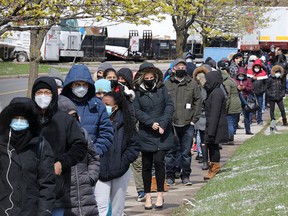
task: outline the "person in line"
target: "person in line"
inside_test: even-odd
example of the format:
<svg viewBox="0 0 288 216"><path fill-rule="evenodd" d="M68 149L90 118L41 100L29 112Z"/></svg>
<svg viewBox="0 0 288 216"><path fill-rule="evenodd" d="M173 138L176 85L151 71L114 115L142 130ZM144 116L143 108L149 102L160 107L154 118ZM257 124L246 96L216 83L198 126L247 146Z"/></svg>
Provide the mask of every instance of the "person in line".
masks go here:
<svg viewBox="0 0 288 216"><path fill-rule="evenodd" d="M181 160L180 167L182 171L180 175L183 184L187 186L192 185L192 183L189 179L191 172L191 151L192 143L194 132L194 127L195 123L199 120L201 114L202 100L200 89L196 81L189 76L186 71L186 63L184 59L179 58L174 61L173 66L171 77L164 83L173 101L174 105L174 111L172 121L172 123L175 128L177 135L179 138L181 150ZM175 185L174 175L176 171L176 157L177 147L176 147L166 155L166 171L167 179L166 181L170 186Z"/></svg>
<svg viewBox="0 0 288 216"><path fill-rule="evenodd" d="M56 176L56 188L54 192L56 197L55 208L52 213L53 216L64 216L64 209L70 201L70 195L68 191L70 190L71 167L75 165L80 161L83 160L87 152L87 146L81 131L75 119L74 119L66 113L58 110L58 95L56 82L53 78L44 76L37 79L35 81L32 88L32 100L36 103L40 117L41 134L50 144L54 154L55 158L54 168Z"/></svg>
<svg viewBox="0 0 288 216"><path fill-rule="evenodd" d="M240 67L238 71L238 72L234 78L234 79L236 83L239 94L239 97L241 102L242 108L242 112L244 116L244 123L245 131L247 135L253 135L253 133L251 131L252 117L252 113L250 113L245 110L245 106L247 103L247 99L250 93L253 91L254 87L249 77L248 79L247 76L246 70L244 67Z"/></svg>
<svg viewBox="0 0 288 216"><path fill-rule="evenodd" d="M206 124L205 137L205 141L208 147L209 157L209 168L207 176L204 177L204 180L208 180L214 177L220 170L220 158L219 143L223 143L227 142L228 136L228 129L226 113L226 94L223 89L220 87L223 82L223 79L220 71L211 71L205 75L206 81L204 87L207 92L207 97L205 105Z"/></svg>
<svg viewBox="0 0 288 216"><path fill-rule="evenodd" d="M93 79L92 79L90 71L86 65L81 64L72 66L68 73L64 82L64 86L61 94L67 97L76 105L77 109L77 113L80 118L80 123L83 128L87 131L89 135L92 140L97 153L101 158L108 149L112 146L113 140L113 129L107 113L106 108L102 101L95 96L95 88Z"/></svg>
<svg viewBox="0 0 288 216"><path fill-rule="evenodd" d="M50 215L54 207L55 197L54 193L56 176L54 173L54 155L50 145L40 134L40 121L38 112L34 103L30 98L18 97L13 99L7 107L3 109L0 115L0 158L1 164L0 169L1 177L0 192L1 196L0 205L0 215L19 215L24 216L39 215L43 216Z"/></svg>
<svg viewBox="0 0 288 216"><path fill-rule="evenodd" d="M227 92L227 97L228 95L226 106L227 104L227 113L226 113L228 125L228 142L226 143L221 143L223 144L234 145L234 134L236 134L236 132L238 125L238 117L240 114L242 110L241 103L239 96L239 95L236 82L230 77L229 72L229 68L224 66L224 67L221 66L221 62L218 62L218 67L220 68L222 75L223 79L223 83Z"/></svg>
<svg viewBox="0 0 288 216"><path fill-rule="evenodd" d="M96 201L94 195L94 187L98 180L100 169L100 159L99 155L95 152L93 144L86 130L82 127L81 127L84 137L88 147L88 151L86 157L76 165L71 167L71 177L70 202L69 206L65 207L64 216L94 216L99 215ZM78 110L71 100L64 96L58 99L58 109L69 114L71 116L78 122L80 127L80 120L76 110Z"/></svg>
<svg viewBox="0 0 288 216"><path fill-rule="evenodd" d="M230 74L231 78L234 78L237 73L237 72L239 68L240 67L242 66L243 56L243 54L241 53L237 53L235 54L234 54L231 61L230 62L229 71L230 69Z"/></svg>
<svg viewBox="0 0 288 216"><path fill-rule="evenodd" d="M114 132L114 137L113 144L100 160L100 171L99 180L95 187L95 195L98 206L100 216L106 216L109 209L109 205L111 205L111 211L113 216L121 216L124 214L125 198L131 175L130 164L136 160L140 151L139 139L134 122L133 121L132 116L127 106L126 100L121 92L108 92L102 99L103 103L106 105L107 111L113 126Z"/></svg>
<svg viewBox="0 0 288 216"><path fill-rule="evenodd" d="M136 90L135 92L136 96L133 102L134 107L137 120L139 121L139 135L141 142L142 164L142 172L144 187L144 191L146 194L145 210L149 210L153 208L150 191L151 189L152 167L154 162L156 180L157 184L157 199L155 203L155 209L163 209L164 197L163 197L165 177L165 156L167 151L174 147L171 122L174 109L173 101L170 97L166 88L163 83L163 75L160 69L156 67L151 63L144 63L140 65L139 69L134 78L134 82Z"/></svg>
<svg viewBox="0 0 288 216"><path fill-rule="evenodd" d="M118 78L116 70L113 68L109 68L105 70L103 74L103 78L110 81L111 83L111 87L112 91L118 92L120 91L120 87L118 83Z"/></svg>
<svg viewBox="0 0 288 216"><path fill-rule="evenodd" d="M254 88L253 90L255 94L260 108L259 109L257 112L257 124L259 125L263 125L262 112L263 101L265 90L266 92L266 85L268 77L266 72L263 69L262 62L260 59L256 59L251 69L249 70L247 70L247 77L250 78L253 84Z"/></svg>
<svg viewBox="0 0 288 216"><path fill-rule="evenodd" d="M128 101L132 102L134 100L135 96L134 88L133 83L133 74L131 70L132 69L126 68L122 68L117 72L118 82L123 88L123 90L124 94Z"/></svg>
<svg viewBox="0 0 288 216"><path fill-rule="evenodd" d="M272 67L271 74L267 81L267 87L266 92L268 100L269 98L270 104L270 117L271 121L276 119L275 118L275 113L274 115L275 109L276 102L278 106L281 113L282 120L283 126L287 126L287 121L285 109L283 101L283 97L285 96L285 80L284 71L283 67L279 65L276 65Z"/></svg>
<svg viewBox="0 0 288 216"><path fill-rule="evenodd" d="M205 106L205 102L207 97L207 93L204 87L204 85L206 81L205 75L209 72L207 68L203 66L199 66L201 67L196 68L193 73L193 78L197 83L199 86L201 93L202 102L201 115L199 119L196 123L195 126L196 134L198 134L198 138L200 138L199 140L195 139L200 143L198 144L197 142L197 149L199 145L202 155L202 161L200 160L198 161L203 163L202 166L202 170L206 170L209 168L208 165L208 150L207 146L205 142L205 131L206 125Z"/></svg>
<svg viewBox="0 0 288 216"><path fill-rule="evenodd" d="M111 66L113 65L107 62L103 62L101 63L100 63L97 69L96 73L94 73L93 78L93 79L96 83L97 80L103 79L103 75L104 71L108 68L114 68Z"/></svg>

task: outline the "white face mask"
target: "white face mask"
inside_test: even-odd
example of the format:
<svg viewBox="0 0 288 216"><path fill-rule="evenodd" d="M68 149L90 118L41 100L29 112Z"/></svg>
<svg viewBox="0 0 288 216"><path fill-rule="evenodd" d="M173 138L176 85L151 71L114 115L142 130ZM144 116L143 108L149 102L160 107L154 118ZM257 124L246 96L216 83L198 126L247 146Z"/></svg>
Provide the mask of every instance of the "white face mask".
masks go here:
<svg viewBox="0 0 288 216"><path fill-rule="evenodd" d="M193 62L193 60L189 58L185 60L187 61L185 62Z"/></svg>
<svg viewBox="0 0 288 216"><path fill-rule="evenodd" d="M279 73L275 73L275 77L278 78L280 78L281 74Z"/></svg>
<svg viewBox="0 0 288 216"><path fill-rule="evenodd" d="M44 109L48 107L51 102L52 98L51 96L47 96L43 94L41 95L35 96L35 101L38 106L42 109Z"/></svg>
<svg viewBox="0 0 288 216"><path fill-rule="evenodd" d="M72 88L72 92L78 97L80 98L84 97L87 93L88 92L88 88L83 86L78 86L80 87L76 87Z"/></svg>
<svg viewBox="0 0 288 216"><path fill-rule="evenodd" d="M256 72L259 72L261 70L258 68L254 68L255 73Z"/></svg>

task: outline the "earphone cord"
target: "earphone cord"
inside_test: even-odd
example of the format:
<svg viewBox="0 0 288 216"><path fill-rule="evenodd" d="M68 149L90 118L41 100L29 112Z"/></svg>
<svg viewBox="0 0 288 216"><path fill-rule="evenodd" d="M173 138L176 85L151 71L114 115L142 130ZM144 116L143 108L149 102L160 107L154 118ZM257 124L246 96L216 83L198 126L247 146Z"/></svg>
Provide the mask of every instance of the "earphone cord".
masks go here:
<svg viewBox="0 0 288 216"><path fill-rule="evenodd" d="M9 179L9 174L12 162L11 156L12 158L12 152L16 149L12 149L11 152L9 149L11 137L11 130L10 128L9 134L9 138L7 146L7 152L9 159L9 163L6 175L6 179L9 185L12 190L12 191L9 196L9 200L11 204L11 207L10 207L5 210L5 214L8 216L9 216L8 211L12 209L13 209L14 205L13 201L12 200L12 195L14 192L13 186L12 185Z"/></svg>

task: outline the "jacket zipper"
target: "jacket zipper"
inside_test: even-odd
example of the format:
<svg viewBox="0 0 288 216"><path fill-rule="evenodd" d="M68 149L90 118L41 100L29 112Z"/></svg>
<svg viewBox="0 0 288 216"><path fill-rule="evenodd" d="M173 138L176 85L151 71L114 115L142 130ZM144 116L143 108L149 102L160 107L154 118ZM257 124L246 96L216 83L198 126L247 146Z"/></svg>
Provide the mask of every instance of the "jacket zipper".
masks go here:
<svg viewBox="0 0 288 216"><path fill-rule="evenodd" d="M77 198L78 204L78 205L80 216L82 216L82 212L80 198L80 186L79 182L78 169L77 165L75 165L75 171L76 181L77 187L76 185L77 190L77 194L78 200Z"/></svg>

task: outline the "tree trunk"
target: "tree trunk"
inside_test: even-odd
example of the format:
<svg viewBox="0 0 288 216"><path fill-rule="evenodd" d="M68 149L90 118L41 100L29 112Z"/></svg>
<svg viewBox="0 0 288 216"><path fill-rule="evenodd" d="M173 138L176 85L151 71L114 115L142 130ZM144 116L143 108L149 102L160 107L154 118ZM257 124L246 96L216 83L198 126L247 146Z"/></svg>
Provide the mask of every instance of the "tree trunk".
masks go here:
<svg viewBox="0 0 288 216"><path fill-rule="evenodd" d="M182 58L183 54L184 41L185 37L183 33L183 31L179 31L179 29L176 33L176 50L177 58Z"/></svg>
<svg viewBox="0 0 288 216"><path fill-rule="evenodd" d="M31 97L32 87L36 79L38 78L39 68L41 57L41 53L40 51L42 44L47 32L47 30L31 30L30 33L30 54L29 73L28 86L27 97Z"/></svg>

